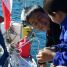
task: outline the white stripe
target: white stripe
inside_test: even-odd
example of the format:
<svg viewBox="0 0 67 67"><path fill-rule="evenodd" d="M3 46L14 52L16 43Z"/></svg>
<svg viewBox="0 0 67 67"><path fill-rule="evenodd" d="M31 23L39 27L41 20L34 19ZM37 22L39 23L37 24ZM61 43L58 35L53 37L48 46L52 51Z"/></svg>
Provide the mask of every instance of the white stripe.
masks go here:
<svg viewBox="0 0 67 67"><path fill-rule="evenodd" d="M12 10L12 8L13 0L10 0L10 14Z"/></svg>
<svg viewBox="0 0 67 67"><path fill-rule="evenodd" d="M7 8L10 12L11 14L12 8L12 0L2 0Z"/></svg>

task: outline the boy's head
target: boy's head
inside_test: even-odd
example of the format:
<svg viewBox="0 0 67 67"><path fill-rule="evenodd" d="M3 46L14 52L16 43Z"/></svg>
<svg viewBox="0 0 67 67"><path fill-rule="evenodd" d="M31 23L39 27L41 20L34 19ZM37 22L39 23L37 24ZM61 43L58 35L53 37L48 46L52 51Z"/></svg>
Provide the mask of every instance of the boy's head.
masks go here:
<svg viewBox="0 0 67 67"><path fill-rule="evenodd" d="M67 0L46 0L46 3L45 8L48 13L49 17L55 22L59 24L63 21L64 18L67 13Z"/></svg>
<svg viewBox="0 0 67 67"><path fill-rule="evenodd" d="M33 6L28 12L26 19L28 23L32 24L33 27L39 30L44 30L42 31L48 30L49 24L49 18L42 8L39 6Z"/></svg>

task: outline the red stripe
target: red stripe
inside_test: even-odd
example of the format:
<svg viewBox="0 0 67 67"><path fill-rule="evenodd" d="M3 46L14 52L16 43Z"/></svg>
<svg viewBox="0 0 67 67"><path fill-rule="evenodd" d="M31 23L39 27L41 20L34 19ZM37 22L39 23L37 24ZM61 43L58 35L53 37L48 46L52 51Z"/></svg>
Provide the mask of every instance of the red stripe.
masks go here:
<svg viewBox="0 0 67 67"><path fill-rule="evenodd" d="M10 26L10 12L5 5L3 1L2 0L2 5L4 17L4 24L5 30L8 30Z"/></svg>

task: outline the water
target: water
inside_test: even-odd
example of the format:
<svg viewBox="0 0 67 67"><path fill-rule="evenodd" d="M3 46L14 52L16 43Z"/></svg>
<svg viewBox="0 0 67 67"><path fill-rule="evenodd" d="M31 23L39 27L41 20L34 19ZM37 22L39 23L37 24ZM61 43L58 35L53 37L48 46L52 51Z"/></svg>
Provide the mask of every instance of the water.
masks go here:
<svg viewBox="0 0 67 67"><path fill-rule="evenodd" d="M11 19L17 22L21 22L20 15L21 17L21 12L24 7L28 7L34 5L35 4L39 5L43 7L43 0L13 0L13 4L12 8ZM41 46L39 47L42 48L45 46L45 39L46 41L45 37L46 39L45 34L46 36L45 32L38 32L40 31L36 32L36 36L39 38ZM3 16L2 9L1 0L0 1L0 15ZM37 44L37 42L33 42L33 44ZM42 35L43 35L43 36L42 37ZM36 49L36 46L35 47Z"/></svg>
<svg viewBox="0 0 67 67"><path fill-rule="evenodd" d="M34 41L32 42L32 46L31 50L32 48L31 53L33 56L35 59L35 57L38 52L38 50L39 50L45 47L46 45L45 46L46 42L46 33L42 31L34 30L35 34L35 36L36 36ZM33 47L34 47L34 48L33 49ZM33 55L33 54L34 54L35 55Z"/></svg>
<svg viewBox="0 0 67 67"><path fill-rule="evenodd" d="M17 22L21 22L20 15L21 17L21 12L23 8L24 7L33 6L31 5L37 4L43 7L43 0L13 0L13 6L11 15L11 19ZM35 31L36 33L36 37L39 39L40 43L40 47L38 48L43 49L41 48L45 47L46 41L46 33L41 31ZM35 59L36 57L36 55L38 51L37 52L38 47L37 49L38 45L38 40L37 39L33 41L32 46L31 54L32 54ZM2 9L1 0L0 1L0 15L3 16Z"/></svg>
<svg viewBox="0 0 67 67"><path fill-rule="evenodd" d="M43 0L13 0L13 3L11 16L12 20L13 20L17 22L21 21L20 16L21 16L21 12L23 8L23 7L27 7L31 6L35 4L41 5L43 8ZM2 9L1 0L0 1L0 15L3 16Z"/></svg>

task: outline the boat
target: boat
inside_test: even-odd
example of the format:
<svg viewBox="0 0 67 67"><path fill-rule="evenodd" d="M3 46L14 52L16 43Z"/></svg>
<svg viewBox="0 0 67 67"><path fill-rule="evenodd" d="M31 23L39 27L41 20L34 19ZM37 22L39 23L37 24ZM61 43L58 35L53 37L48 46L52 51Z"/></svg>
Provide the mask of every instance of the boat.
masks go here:
<svg viewBox="0 0 67 67"><path fill-rule="evenodd" d="M10 66L11 67L37 67L37 65L34 59L35 58L28 57L26 58L19 56L17 51L15 46L16 46L17 43L24 39L25 39L26 35L28 35L28 30L30 33L31 30L29 26L27 26L23 27L23 24L12 21L11 24L10 28L7 32L4 30L2 30L2 33L4 37L7 48L7 49L10 54L9 58L10 64L9 62ZM28 40L30 41L26 41L23 45L25 46L26 44L28 47L29 48L29 47L27 43L31 42L33 39ZM1 29L5 28L4 27L4 23L1 24ZM15 47L13 50L12 46L14 46ZM22 44L20 48L24 46L22 46ZM26 46L25 51L27 48ZM22 36L21 37L21 35L22 35ZM23 48L23 49L24 49L25 48ZM31 50L29 50L29 51L30 51ZM27 54L27 53L26 52L26 54Z"/></svg>
<svg viewBox="0 0 67 67"><path fill-rule="evenodd" d="M18 23L14 21L11 21L10 28L8 29L8 31L6 31L4 30L4 22L3 23L1 23L1 30L2 30L2 34L3 34L5 41L5 44L6 44L7 49L9 53L9 56L7 60L9 61L8 67L38 67L38 65L37 64L33 57L27 57L27 58L25 58L18 55L18 53L16 48L16 44L22 40L23 39L28 35L28 31L31 31L31 29L30 26L24 26L24 23L22 23L22 22L25 22L26 18L25 18L25 9L24 8L26 8L26 4L22 11L22 9L21 20L22 22ZM29 41L25 42L23 45L25 46L28 42L30 42L35 38L33 38L32 39L29 37L30 38ZM4 67L5 67L5 64L4 64ZM23 47L23 46L20 46ZM3 51L2 52L3 53ZM3 29L3 30L2 29ZM39 47L38 47L39 48ZM5 62L6 63L6 62Z"/></svg>

